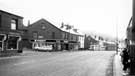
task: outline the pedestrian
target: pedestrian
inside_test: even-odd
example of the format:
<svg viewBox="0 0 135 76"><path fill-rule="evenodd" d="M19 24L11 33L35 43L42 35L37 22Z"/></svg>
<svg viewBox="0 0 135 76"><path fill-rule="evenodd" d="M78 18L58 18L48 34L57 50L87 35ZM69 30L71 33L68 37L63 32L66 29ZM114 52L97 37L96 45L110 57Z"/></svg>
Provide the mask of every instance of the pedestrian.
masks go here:
<svg viewBox="0 0 135 76"><path fill-rule="evenodd" d="M128 70L130 65L129 60L129 54L127 48L124 48L121 55L122 59L123 69L124 73L127 73Z"/></svg>

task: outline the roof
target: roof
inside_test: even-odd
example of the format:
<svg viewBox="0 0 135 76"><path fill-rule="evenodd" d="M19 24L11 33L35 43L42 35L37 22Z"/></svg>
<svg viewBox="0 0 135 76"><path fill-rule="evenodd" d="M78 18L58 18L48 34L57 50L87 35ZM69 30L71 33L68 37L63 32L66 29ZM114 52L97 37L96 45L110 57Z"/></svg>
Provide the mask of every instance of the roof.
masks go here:
<svg viewBox="0 0 135 76"><path fill-rule="evenodd" d="M23 19L23 17L21 16L16 15L2 10L0 10L0 12L4 13L15 16Z"/></svg>
<svg viewBox="0 0 135 76"><path fill-rule="evenodd" d="M59 28L63 31L68 32L72 34L79 35L85 35L80 32L81 31L76 32L72 30L74 29L67 30L66 27L62 27L64 28Z"/></svg>
<svg viewBox="0 0 135 76"><path fill-rule="evenodd" d="M33 23L28 26L29 27L39 22L43 22L48 23L59 30L62 31L60 28L56 27L56 26L45 19L43 18L41 18L41 19Z"/></svg>
<svg viewBox="0 0 135 76"><path fill-rule="evenodd" d="M96 42L98 42L98 40L97 40L90 35L87 37L91 39L91 41Z"/></svg>
<svg viewBox="0 0 135 76"><path fill-rule="evenodd" d="M45 19L43 18L41 18L41 19L29 25L28 27L30 27L35 24L39 22L43 22L42 21L46 23L48 23L59 30L63 32L66 32L77 35L84 35L80 32L74 32L73 29L69 30L65 30L67 29L65 27L61 28L56 27L56 26Z"/></svg>

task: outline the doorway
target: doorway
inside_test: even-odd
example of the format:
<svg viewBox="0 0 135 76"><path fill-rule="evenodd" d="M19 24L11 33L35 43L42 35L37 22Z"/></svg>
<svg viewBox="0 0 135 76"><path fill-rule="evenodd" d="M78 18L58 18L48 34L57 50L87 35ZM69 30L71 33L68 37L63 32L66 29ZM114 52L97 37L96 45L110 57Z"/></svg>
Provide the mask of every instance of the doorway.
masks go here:
<svg viewBox="0 0 135 76"><path fill-rule="evenodd" d="M8 36L7 45L7 50L18 50L19 38L21 37L13 36Z"/></svg>
<svg viewBox="0 0 135 76"><path fill-rule="evenodd" d="M0 34L0 51L3 51L4 44L4 40L5 36L4 34Z"/></svg>

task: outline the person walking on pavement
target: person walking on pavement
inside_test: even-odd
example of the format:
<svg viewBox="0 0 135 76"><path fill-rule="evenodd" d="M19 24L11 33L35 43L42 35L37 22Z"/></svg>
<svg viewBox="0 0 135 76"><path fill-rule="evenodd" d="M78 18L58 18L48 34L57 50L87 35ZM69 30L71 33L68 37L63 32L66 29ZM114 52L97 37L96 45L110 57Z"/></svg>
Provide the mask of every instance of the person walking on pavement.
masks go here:
<svg viewBox="0 0 135 76"><path fill-rule="evenodd" d="M127 48L124 48L121 55L122 59L123 69L124 73L129 73L127 72L128 70L130 65L129 60L129 54Z"/></svg>

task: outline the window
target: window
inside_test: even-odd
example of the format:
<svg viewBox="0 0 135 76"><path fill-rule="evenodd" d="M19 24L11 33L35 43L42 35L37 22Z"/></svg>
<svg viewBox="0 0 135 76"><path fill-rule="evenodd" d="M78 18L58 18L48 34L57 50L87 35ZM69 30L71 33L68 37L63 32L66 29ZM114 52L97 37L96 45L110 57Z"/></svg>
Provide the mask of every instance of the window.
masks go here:
<svg viewBox="0 0 135 76"><path fill-rule="evenodd" d="M16 19L12 19L11 22L11 28L12 30L16 30L17 28L17 20Z"/></svg>
<svg viewBox="0 0 135 76"><path fill-rule="evenodd" d="M65 33L62 33L62 38L65 39Z"/></svg>
<svg viewBox="0 0 135 76"><path fill-rule="evenodd" d="M4 39L4 35L0 35L0 41L2 41Z"/></svg>
<svg viewBox="0 0 135 76"><path fill-rule="evenodd" d="M52 39L55 39L55 32L52 32Z"/></svg>
<svg viewBox="0 0 135 76"><path fill-rule="evenodd" d="M18 41L19 37L11 36L9 36L7 43L7 49L11 50L16 49L18 49Z"/></svg>
<svg viewBox="0 0 135 76"><path fill-rule="evenodd" d="M70 35L72 41L73 39L74 41L74 35Z"/></svg>
<svg viewBox="0 0 135 76"><path fill-rule="evenodd" d="M69 38L68 33L66 33L65 38L68 39Z"/></svg>
<svg viewBox="0 0 135 76"><path fill-rule="evenodd" d="M35 30L33 33L33 38L38 38L38 34Z"/></svg>

